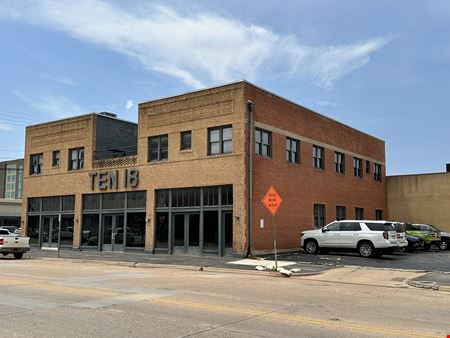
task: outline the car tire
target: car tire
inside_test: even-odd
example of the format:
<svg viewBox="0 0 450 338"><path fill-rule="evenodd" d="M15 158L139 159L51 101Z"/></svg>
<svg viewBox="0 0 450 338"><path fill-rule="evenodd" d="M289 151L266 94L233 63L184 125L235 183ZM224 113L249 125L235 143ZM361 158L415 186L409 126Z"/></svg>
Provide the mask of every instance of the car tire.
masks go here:
<svg viewBox="0 0 450 338"><path fill-rule="evenodd" d="M319 247L317 241L312 239L308 239L310 240L306 240L304 246L304 252L308 254L315 254L319 251Z"/></svg>
<svg viewBox="0 0 450 338"><path fill-rule="evenodd" d="M15 259L21 259L23 256L23 252L17 252L13 254Z"/></svg>
<svg viewBox="0 0 450 338"><path fill-rule="evenodd" d="M374 247L372 243L368 241L363 241L358 244L358 251L361 256L366 258L371 257L372 257L375 255L375 251Z"/></svg>
<svg viewBox="0 0 450 338"><path fill-rule="evenodd" d="M448 250L449 246L448 248L448 242L444 241L442 241L439 246L439 249L444 250Z"/></svg>

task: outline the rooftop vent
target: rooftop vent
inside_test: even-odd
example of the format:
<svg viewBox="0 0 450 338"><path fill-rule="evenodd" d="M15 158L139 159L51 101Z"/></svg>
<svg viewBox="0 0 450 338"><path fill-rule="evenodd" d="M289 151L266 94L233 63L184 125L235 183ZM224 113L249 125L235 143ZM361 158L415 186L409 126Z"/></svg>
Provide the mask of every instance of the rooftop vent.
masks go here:
<svg viewBox="0 0 450 338"><path fill-rule="evenodd" d="M450 163L447 163L446 166L446 172L449 173L450 173Z"/></svg>
<svg viewBox="0 0 450 338"><path fill-rule="evenodd" d="M100 112L99 115L107 116L113 118L117 118L117 114L109 112Z"/></svg>

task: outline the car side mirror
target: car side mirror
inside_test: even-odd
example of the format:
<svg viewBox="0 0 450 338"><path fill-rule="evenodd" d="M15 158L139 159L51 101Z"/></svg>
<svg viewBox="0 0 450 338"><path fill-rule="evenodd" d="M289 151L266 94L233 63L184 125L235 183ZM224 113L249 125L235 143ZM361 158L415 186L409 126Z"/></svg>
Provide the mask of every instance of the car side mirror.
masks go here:
<svg viewBox="0 0 450 338"><path fill-rule="evenodd" d="M328 231L328 229L324 228L321 229L323 233Z"/></svg>

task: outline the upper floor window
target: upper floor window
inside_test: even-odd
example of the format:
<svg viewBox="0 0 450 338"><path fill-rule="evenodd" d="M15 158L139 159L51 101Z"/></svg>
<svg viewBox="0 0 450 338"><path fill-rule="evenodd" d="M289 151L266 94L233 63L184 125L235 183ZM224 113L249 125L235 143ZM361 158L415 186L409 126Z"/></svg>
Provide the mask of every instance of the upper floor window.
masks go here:
<svg viewBox="0 0 450 338"><path fill-rule="evenodd" d="M180 150L186 150L191 149L192 145L192 131L185 131L180 133Z"/></svg>
<svg viewBox="0 0 450 338"><path fill-rule="evenodd" d="M168 134L164 134L166 135L161 135L150 137L148 139L148 161L150 162L166 160L168 159Z"/></svg>
<svg viewBox="0 0 450 338"><path fill-rule="evenodd" d="M335 169L337 173L344 174L345 172L345 156L344 154L339 152L335 152Z"/></svg>
<svg viewBox="0 0 450 338"><path fill-rule="evenodd" d="M376 163L374 165L374 180L376 181L380 181L380 183L382 179L381 166L381 165Z"/></svg>
<svg viewBox="0 0 450 338"><path fill-rule="evenodd" d="M42 173L43 161L43 155L41 152L40 154L36 154L30 155L30 175L33 175Z"/></svg>
<svg viewBox="0 0 450 338"><path fill-rule="evenodd" d="M325 168L324 155L324 148L319 146L313 145L313 166L316 168L323 169Z"/></svg>
<svg viewBox="0 0 450 338"><path fill-rule="evenodd" d="M232 126L222 126L220 127L208 128L208 155L212 155L227 154L232 153L232 145L233 147L232 138Z"/></svg>
<svg viewBox="0 0 450 338"><path fill-rule="evenodd" d="M325 209L325 205L321 204L314 204L314 226L317 228L322 228L325 224L326 220Z"/></svg>
<svg viewBox="0 0 450 338"><path fill-rule="evenodd" d="M84 165L84 149L85 148L81 147L80 148L76 148L72 149L69 150L69 170L78 170L83 169Z"/></svg>
<svg viewBox="0 0 450 338"><path fill-rule="evenodd" d="M370 161L366 160L366 173L369 174L370 174L370 168L371 164Z"/></svg>
<svg viewBox="0 0 450 338"><path fill-rule="evenodd" d="M299 141L295 139L288 137L286 137L286 159L288 162L295 163L299 163Z"/></svg>
<svg viewBox="0 0 450 338"><path fill-rule="evenodd" d="M272 135L270 131L262 130L264 129L255 128L255 154L267 157L272 157Z"/></svg>
<svg viewBox="0 0 450 338"><path fill-rule="evenodd" d="M353 161L354 163L354 176L358 177L362 177L362 159L354 157Z"/></svg>
<svg viewBox="0 0 450 338"><path fill-rule="evenodd" d="M58 150L52 152L52 167L59 167L60 165L60 151Z"/></svg>

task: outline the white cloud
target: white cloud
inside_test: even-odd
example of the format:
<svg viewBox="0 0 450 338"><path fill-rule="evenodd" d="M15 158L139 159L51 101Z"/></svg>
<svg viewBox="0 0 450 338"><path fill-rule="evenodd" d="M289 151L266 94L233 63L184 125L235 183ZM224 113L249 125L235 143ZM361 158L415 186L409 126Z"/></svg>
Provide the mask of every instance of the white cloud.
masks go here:
<svg viewBox="0 0 450 338"><path fill-rule="evenodd" d="M14 127L11 125L3 123L0 123L0 131L14 131Z"/></svg>
<svg viewBox="0 0 450 338"><path fill-rule="evenodd" d="M127 100L126 105L126 107L125 107L127 111L131 109L131 107L132 109L134 105L133 100Z"/></svg>
<svg viewBox="0 0 450 338"><path fill-rule="evenodd" d="M73 86L77 84L77 82L68 76L62 75L49 74L43 73L42 75L41 73L41 78L45 80L48 79L57 82L57 83L69 86Z"/></svg>
<svg viewBox="0 0 450 338"><path fill-rule="evenodd" d="M166 6L150 6L140 7L138 11L126 10L116 5L100 0L57 1L41 0L30 0L26 3L13 1L6 8L4 1L0 6L0 17L18 20L47 27L65 32L78 40L101 45L138 60L145 68L177 78L196 89L206 84L227 82L244 78L255 80L262 75L267 76L281 73L287 76L297 76L311 80L318 86L327 87L332 86L336 81L350 72L367 64L370 55L384 46L390 40L386 38L375 38L360 42L341 45L307 46L303 44L294 36L283 36L263 27L245 23L213 13L196 9L195 13L185 14Z"/></svg>
<svg viewBox="0 0 450 338"><path fill-rule="evenodd" d="M13 91L12 93L17 97L39 112L43 113L57 119L64 118L69 116L80 115L86 112L83 109L67 97L50 94L33 96L27 95L19 91Z"/></svg>

